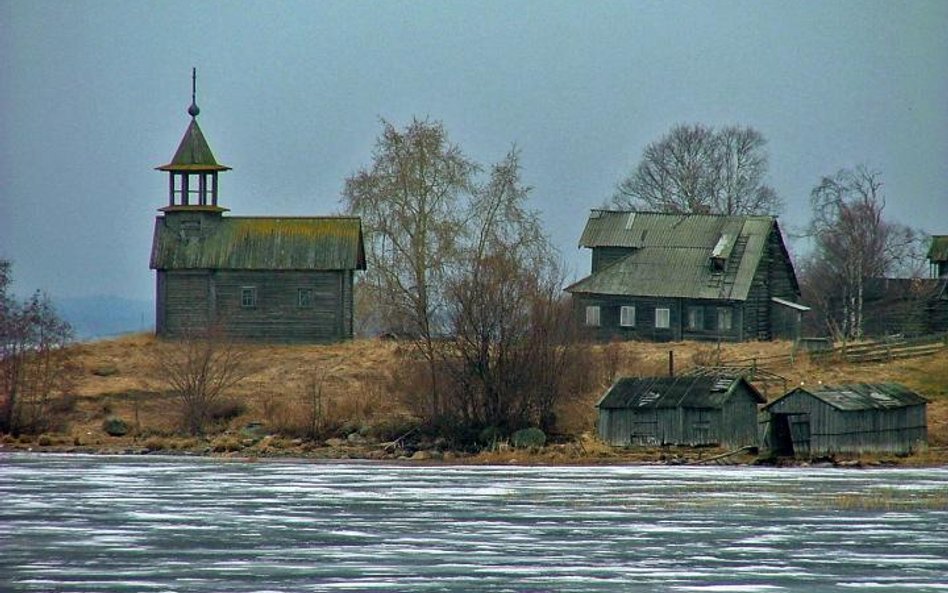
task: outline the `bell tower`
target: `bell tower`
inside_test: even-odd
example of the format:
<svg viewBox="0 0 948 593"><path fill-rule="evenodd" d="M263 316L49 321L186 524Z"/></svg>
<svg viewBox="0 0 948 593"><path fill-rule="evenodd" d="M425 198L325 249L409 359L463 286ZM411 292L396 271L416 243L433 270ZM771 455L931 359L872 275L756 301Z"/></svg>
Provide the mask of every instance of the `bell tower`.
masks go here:
<svg viewBox="0 0 948 593"><path fill-rule="evenodd" d="M231 168L217 162L196 120L200 110L196 103L196 68L192 68L192 101L187 111L191 118L189 125L170 163L155 168L169 173L169 183L168 206L160 209L163 213L187 212L211 214L218 217L228 209L218 206L218 174Z"/></svg>

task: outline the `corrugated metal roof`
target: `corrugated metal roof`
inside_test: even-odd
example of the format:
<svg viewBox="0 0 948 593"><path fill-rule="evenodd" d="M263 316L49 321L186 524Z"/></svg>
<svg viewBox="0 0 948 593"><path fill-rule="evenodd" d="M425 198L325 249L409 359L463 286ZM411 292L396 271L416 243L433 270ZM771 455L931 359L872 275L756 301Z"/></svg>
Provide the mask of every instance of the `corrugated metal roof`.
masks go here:
<svg viewBox="0 0 948 593"><path fill-rule="evenodd" d="M568 292L628 296L643 296L725 300L746 300L770 231L777 231L775 218L763 216L736 216L692 215L594 210L590 216L580 241L582 247L626 247L635 249L628 256L568 287ZM716 248L728 253L724 272L716 272L709 263Z"/></svg>
<svg viewBox="0 0 948 593"><path fill-rule="evenodd" d="M917 393L897 383L854 383L834 386L830 385L824 385L816 387L799 387L765 406L765 410L770 408L782 400L795 394L804 393L816 398L837 409L844 411L852 411L876 409L891 409L911 406L928 403L926 399Z"/></svg>
<svg viewBox="0 0 948 593"><path fill-rule="evenodd" d="M948 261L948 235L932 235L932 242L927 257L932 261Z"/></svg>
<svg viewBox="0 0 948 593"><path fill-rule="evenodd" d="M225 217L214 223L209 233L190 236L174 231L167 226L165 217L157 217L151 259L151 269L296 270L321 270L366 269L360 218L354 217L271 218L267 217Z"/></svg>
<svg viewBox="0 0 948 593"><path fill-rule="evenodd" d="M170 163L157 167L158 170L169 171L218 171L229 170L230 167L218 164L196 120L193 117Z"/></svg>
<svg viewBox="0 0 948 593"><path fill-rule="evenodd" d="M766 403L765 398L751 385L742 378L728 378L708 376L680 376L678 377L621 378L606 392L597 405L599 408L614 409L667 408L720 408L738 383L743 383L759 403Z"/></svg>

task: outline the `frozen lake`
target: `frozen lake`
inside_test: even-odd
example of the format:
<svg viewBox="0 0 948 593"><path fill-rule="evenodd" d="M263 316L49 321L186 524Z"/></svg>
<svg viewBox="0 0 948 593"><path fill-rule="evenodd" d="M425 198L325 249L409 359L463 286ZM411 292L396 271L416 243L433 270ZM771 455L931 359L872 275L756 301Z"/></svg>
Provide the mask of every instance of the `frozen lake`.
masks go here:
<svg viewBox="0 0 948 593"><path fill-rule="evenodd" d="M0 591L59 592L121 592L504 591L537 593L543 591L739 591L948 591L948 469L789 469L697 467L525 467L403 466L364 463L232 462L211 459L4 454L0 456Z"/></svg>

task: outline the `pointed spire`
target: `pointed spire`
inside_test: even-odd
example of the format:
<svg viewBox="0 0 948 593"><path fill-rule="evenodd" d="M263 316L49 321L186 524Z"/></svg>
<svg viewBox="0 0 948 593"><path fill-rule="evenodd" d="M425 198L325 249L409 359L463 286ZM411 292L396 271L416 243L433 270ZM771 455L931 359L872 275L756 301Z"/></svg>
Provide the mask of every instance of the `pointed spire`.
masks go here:
<svg viewBox="0 0 948 593"><path fill-rule="evenodd" d="M200 112L200 110L196 103L196 67L192 67L192 100L191 104L188 109L188 114L194 119Z"/></svg>
<svg viewBox="0 0 948 593"><path fill-rule="evenodd" d="M231 168L217 162L195 118L201 112L196 103L196 68L192 68L192 101L188 110L191 120L185 133L170 163L156 168L165 171L221 171L227 170Z"/></svg>

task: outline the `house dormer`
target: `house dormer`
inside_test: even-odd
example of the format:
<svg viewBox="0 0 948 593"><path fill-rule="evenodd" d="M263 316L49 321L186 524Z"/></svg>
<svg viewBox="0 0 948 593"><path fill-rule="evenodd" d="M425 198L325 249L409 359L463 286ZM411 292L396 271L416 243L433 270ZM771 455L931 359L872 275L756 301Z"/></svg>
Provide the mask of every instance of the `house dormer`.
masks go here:
<svg viewBox="0 0 948 593"><path fill-rule="evenodd" d="M733 235L726 233L722 233L719 237L709 256L709 261L712 272L721 273L725 271L727 261L734 246L734 239Z"/></svg>

